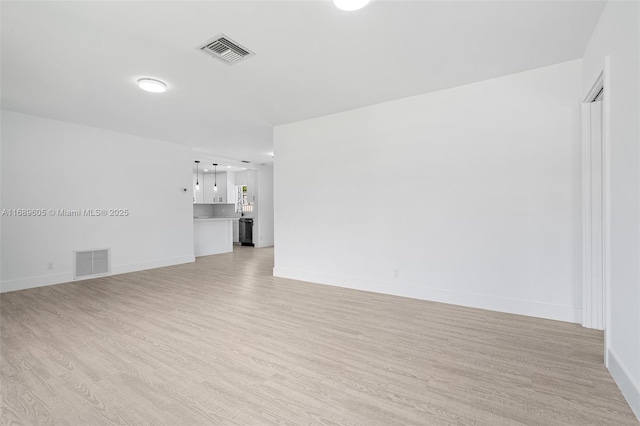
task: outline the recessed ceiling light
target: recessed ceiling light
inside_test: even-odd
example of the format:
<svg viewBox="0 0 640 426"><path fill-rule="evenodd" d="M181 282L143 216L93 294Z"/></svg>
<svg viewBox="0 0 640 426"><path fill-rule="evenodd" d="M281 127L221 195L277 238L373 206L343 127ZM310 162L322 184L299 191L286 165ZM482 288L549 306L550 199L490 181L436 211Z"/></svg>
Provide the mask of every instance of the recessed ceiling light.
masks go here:
<svg viewBox="0 0 640 426"><path fill-rule="evenodd" d="M207 170L209 169L204 169L205 172L209 171Z"/></svg>
<svg viewBox="0 0 640 426"><path fill-rule="evenodd" d="M137 81L139 87L144 90L149 92L156 93L164 93L167 89L167 84L159 80L148 78L142 78Z"/></svg>
<svg viewBox="0 0 640 426"><path fill-rule="evenodd" d="M338 8L344 11L354 11L362 8L366 6L371 0L333 0L334 5Z"/></svg>

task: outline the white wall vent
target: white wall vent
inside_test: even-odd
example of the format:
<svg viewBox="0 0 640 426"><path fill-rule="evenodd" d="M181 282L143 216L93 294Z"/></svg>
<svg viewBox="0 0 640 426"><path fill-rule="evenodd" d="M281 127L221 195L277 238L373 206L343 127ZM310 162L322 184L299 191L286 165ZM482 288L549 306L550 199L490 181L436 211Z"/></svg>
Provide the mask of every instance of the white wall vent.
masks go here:
<svg viewBox="0 0 640 426"><path fill-rule="evenodd" d="M232 40L224 34L220 34L205 43L204 45L197 47L203 52L229 65L232 65L249 58L255 54L243 46Z"/></svg>
<svg viewBox="0 0 640 426"><path fill-rule="evenodd" d="M79 278L87 278L97 276L105 275L110 273L110 249L98 249L100 250L78 251L74 251L74 279Z"/></svg>

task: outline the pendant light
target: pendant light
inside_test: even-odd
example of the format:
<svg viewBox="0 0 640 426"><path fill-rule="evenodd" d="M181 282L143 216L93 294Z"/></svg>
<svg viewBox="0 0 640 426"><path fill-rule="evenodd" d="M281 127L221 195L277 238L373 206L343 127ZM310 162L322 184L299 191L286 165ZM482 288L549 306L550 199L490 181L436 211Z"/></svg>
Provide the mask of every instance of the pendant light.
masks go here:
<svg viewBox="0 0 640 426"><path fill-rule="evenodd" d="M217 165L218 165L217 163L213 163L214 169L214 180L215 178L214 185L214 192L217 192L218 188L217 187Z"/></svg>
<svg viewBox="0 0 640 426"><path fill-rule="evenodd" d="M196 190L199 191L199 165L200 161L196 160L195 162L197 167L196 178Z"/></svg>

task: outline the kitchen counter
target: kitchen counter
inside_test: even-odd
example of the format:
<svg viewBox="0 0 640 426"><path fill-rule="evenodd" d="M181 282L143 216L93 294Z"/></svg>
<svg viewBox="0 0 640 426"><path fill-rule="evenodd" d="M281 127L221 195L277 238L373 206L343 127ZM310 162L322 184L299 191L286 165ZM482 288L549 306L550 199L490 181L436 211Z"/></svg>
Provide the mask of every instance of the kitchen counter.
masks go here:
<svg viewBox="0 0 640 426"><path fill-rule="evenodd" d="M209 217L197 218L194 218L194 253L196 257L232 252L233 250L233 224L240 218L234 217Z"/></svg>
<svg viewBox="0 0 640 426"><path fill-rule="evenodd" d="M238 220L241 218L237 217L193 217L194 221L203 221L218 220L222 221L223 220Z"/></svg>

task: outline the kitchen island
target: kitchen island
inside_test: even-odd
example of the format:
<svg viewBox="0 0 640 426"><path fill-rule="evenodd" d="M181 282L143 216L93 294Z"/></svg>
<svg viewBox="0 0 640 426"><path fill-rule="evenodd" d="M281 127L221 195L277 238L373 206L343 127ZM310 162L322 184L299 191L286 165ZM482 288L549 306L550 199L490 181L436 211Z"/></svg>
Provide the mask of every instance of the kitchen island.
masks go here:
<svg viewBox="0 0 640 426"><path fill-rule="evenodd" d="M196 257L231 252L233 251L233 221L237 221L238 217L194 217L194 253Z"/></svg>

